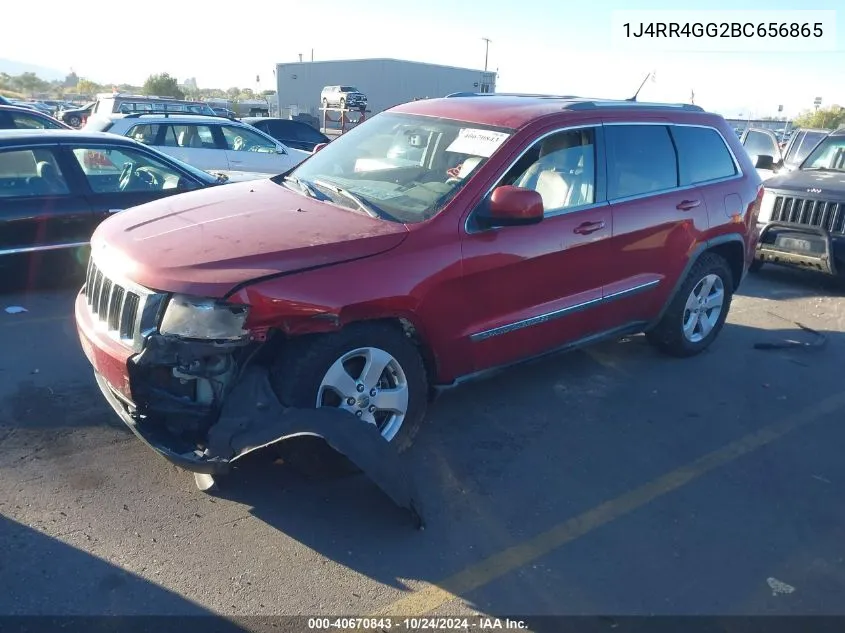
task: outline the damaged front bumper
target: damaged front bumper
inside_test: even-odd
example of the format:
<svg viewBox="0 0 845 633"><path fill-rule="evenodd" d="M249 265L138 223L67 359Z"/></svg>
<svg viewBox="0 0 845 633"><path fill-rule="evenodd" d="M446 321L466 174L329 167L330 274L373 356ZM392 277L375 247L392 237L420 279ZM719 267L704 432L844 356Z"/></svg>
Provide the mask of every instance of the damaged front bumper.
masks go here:
<svg viewBox="0 0 845 633"><path fill-rule="evenodd" d="M284 406L278 399L271 385L268 367L250 361L258 350L244 342L197 342L154 334L148 336L140 354L128 354L123 363L108 353L110 342L99 340L78 315L78 329L83 348L94 367L96 381L106 400L130 430L154 451L178 467L200 475L226 474L238 460L256 450L299 436L321 437L335 450L345 456L366 474L398 505L409 510L418 526L422 527L422 515L416 490L396 449L380 435L375 426L362 423L349 412L332 408L305 409Z"/></svg>

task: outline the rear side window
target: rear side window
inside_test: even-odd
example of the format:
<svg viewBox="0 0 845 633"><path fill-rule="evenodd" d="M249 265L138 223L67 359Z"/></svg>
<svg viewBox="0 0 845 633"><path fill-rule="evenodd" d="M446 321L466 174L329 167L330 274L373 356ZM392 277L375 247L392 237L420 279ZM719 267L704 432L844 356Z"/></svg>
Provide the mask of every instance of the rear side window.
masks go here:
<svg viewBox="0 0 845 633"><path fill-rule="evenodd" d="M18 150L0 151L0 198L9 197L20 197L62 195L69 193L69 188L52 151L48 149L27 150Z"/></svg>
<svg viewBox="0 0 845 633"><path fill-rule="evenodd" d="M46 118L34 116L26 114L16 113L11 113L11 117L13 121L13 127L19 129L61 129L61 126L53 122Z"/></svg>
<svg viewBox="0 0 845 633"><path fill-rule="evenodd" d="M676 153L667 127L660 125L607 125L605 130L608 164L608 199L614 199L647 194L671 189L678 186L678 170Z"/></svg>
<svg viewBox="0 0 845 633"><path fill-rule="evenodd" d="M678 153L681 185L689 185L729 177L736 175L736 168L732 157L721 135L715 129L702 127L682 126L673 126L671 130Z"/></svg>
<svg viewBox="0 0 845 633"><path fill-rule="evenodd" d="M187 124L180 124L176 125L167 125L164 135L163 142L163 146L202 149L217 149L213 133L210 126Z"/></svg>
<svg viewBox="0 0 845 633"><path fill-rule="evenodd" d="M140 124L132 127L125 135L137 141L147 145L155 145L159 131L162 126L158 124Z"/></svg>

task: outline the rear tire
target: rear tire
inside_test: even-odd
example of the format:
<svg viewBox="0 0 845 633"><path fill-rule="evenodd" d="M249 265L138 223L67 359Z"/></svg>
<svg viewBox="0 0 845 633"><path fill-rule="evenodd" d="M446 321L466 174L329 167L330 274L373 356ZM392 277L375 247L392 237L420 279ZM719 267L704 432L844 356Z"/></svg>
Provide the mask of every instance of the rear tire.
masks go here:
<svg viewBox="0 0 845 633"><path fill-rule="evenodd" d="M647 340L663 353L677 357L689 357L700 353L710 346L721 331L730 308L734 285L733 275L725 259L714 253L704 253L692 267L659 323L646 334Z"/></svg>
<svg viewBox="0 0 845 633"><path fill-rule="evenodd" d="M282 405L316 409L319 400L326 406L338 406L359 415L360 420L351 419L350 423L376 423L384 437L402 453L411 446L426 412L428 400L428 382L425 368L417 347L398 326L382 323L362 322L329 334L311 335L293 339L286 344L270 373L272 385ZM364 368L381 366L385 368L367 373ZM333 384L349 385L344 389L336 389ZM396 394L407 392L407 401Z"/></svg>
<svg viewBox="0 0 845 633"><path fill-rule="evenodd" d="M71 116L68 120L68 124L72 127L80 127L81 123L81 118L77 116Z"/></svg>
<svg viewBox="0 0 845 633"><path fill-rule="evenodd" d="M752 261L749 267L749 273L756 273L760 271L763 266L765 262L762 260L756 259Z"/></svg>

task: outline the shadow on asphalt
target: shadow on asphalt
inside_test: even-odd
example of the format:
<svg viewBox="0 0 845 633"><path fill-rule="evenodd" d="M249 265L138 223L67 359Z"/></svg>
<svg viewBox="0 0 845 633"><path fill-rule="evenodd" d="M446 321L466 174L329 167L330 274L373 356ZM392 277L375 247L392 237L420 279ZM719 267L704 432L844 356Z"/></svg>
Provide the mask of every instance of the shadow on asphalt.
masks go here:
<svg viewBox="0 0 845 633"><path fill-rule="evenodd" d="M778 300L805 297L840 297L845 296L845 285L839 278L819 272L772 264L766 264L758 272L749 274L739 289L738 295L773 300Z"/></svg>
<svg viewBox="0 0 845 633"><path fill-rule="evenodd" d="M286 453L300 452L293 465L269 451L248 457L237 470L221 481L220 496L248 506L255 517L328 558L384 584L403 589L405 577L434 582L432 568L458 568L513 544L513 538L543 531L531 521L536 516L572 517L594 506L597 500L607 500L761 427L793 406L808 406L792 400L785 404L774 388L783 375L787 384L812 380L819 360L829 363L845 346L843 333L827 332L824 348L755 350L754 343L814 342L814 337L798 329L762 330L728 323L713 348L693 359L673 359L660 355L640 336L530 363L450 392L433 405L426 424L406 460L421 492L427 529L417 533L406 516L362 474L347 474L345 461L319 440L288 440ZM701 389L700 378L722 371L724 379L711 381L710 392ZM742 403L745 392L767 393L765 404L757 405L758 396ZM477 526L475 534L455 536L462 531L454 522ZM651 376L641 378L640 365L652 365ZM316 451L312 468L307 464Z"/></svg>
<svg viewBox="0 0 845 633"><path fill-rule="evenodd" d="M141 616L149 614L176 616L210 616L215 615L203 607L141 577L77 548L0 515L0 541L3 545L0 560L0 628L4 631L41 631L54 630L44 621L34 618L11 619L7 616L65 616L104 615ZM140 631L151 624L126 618L110 622L102 619L91 631L105 630ZM245 630L221 619L214 630L228 632ZM60 622L55 630L79 630L72 621ZM75 538L86 538L81 530ZM151 568L157 563L150 561ZM157 624L155 630L161 630Z"/></svg>

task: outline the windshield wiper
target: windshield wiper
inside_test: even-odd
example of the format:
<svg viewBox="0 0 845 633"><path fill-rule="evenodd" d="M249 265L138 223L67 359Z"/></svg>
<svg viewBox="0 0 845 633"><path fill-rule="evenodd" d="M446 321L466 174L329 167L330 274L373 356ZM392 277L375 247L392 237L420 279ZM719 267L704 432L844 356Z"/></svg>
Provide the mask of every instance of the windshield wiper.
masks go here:
<svg viewBox="0 0 845 633"><path fill-rule="evenodd" d="M311 183L293 175L289 175L284 178L284 180L288 180L294 183L304 192L310 197L320 200L324 200L327 198L318 192Z"/></svg>
<svg viewBox="0 0 845 633"><path fill-rule="evenodd" d="M373 203L335 184L321 180L315 180L312 184L326 188L338 194L343 196L357 204L359 208L374 218L382 219L386 219L390 217L389 215Z"/></svg>

